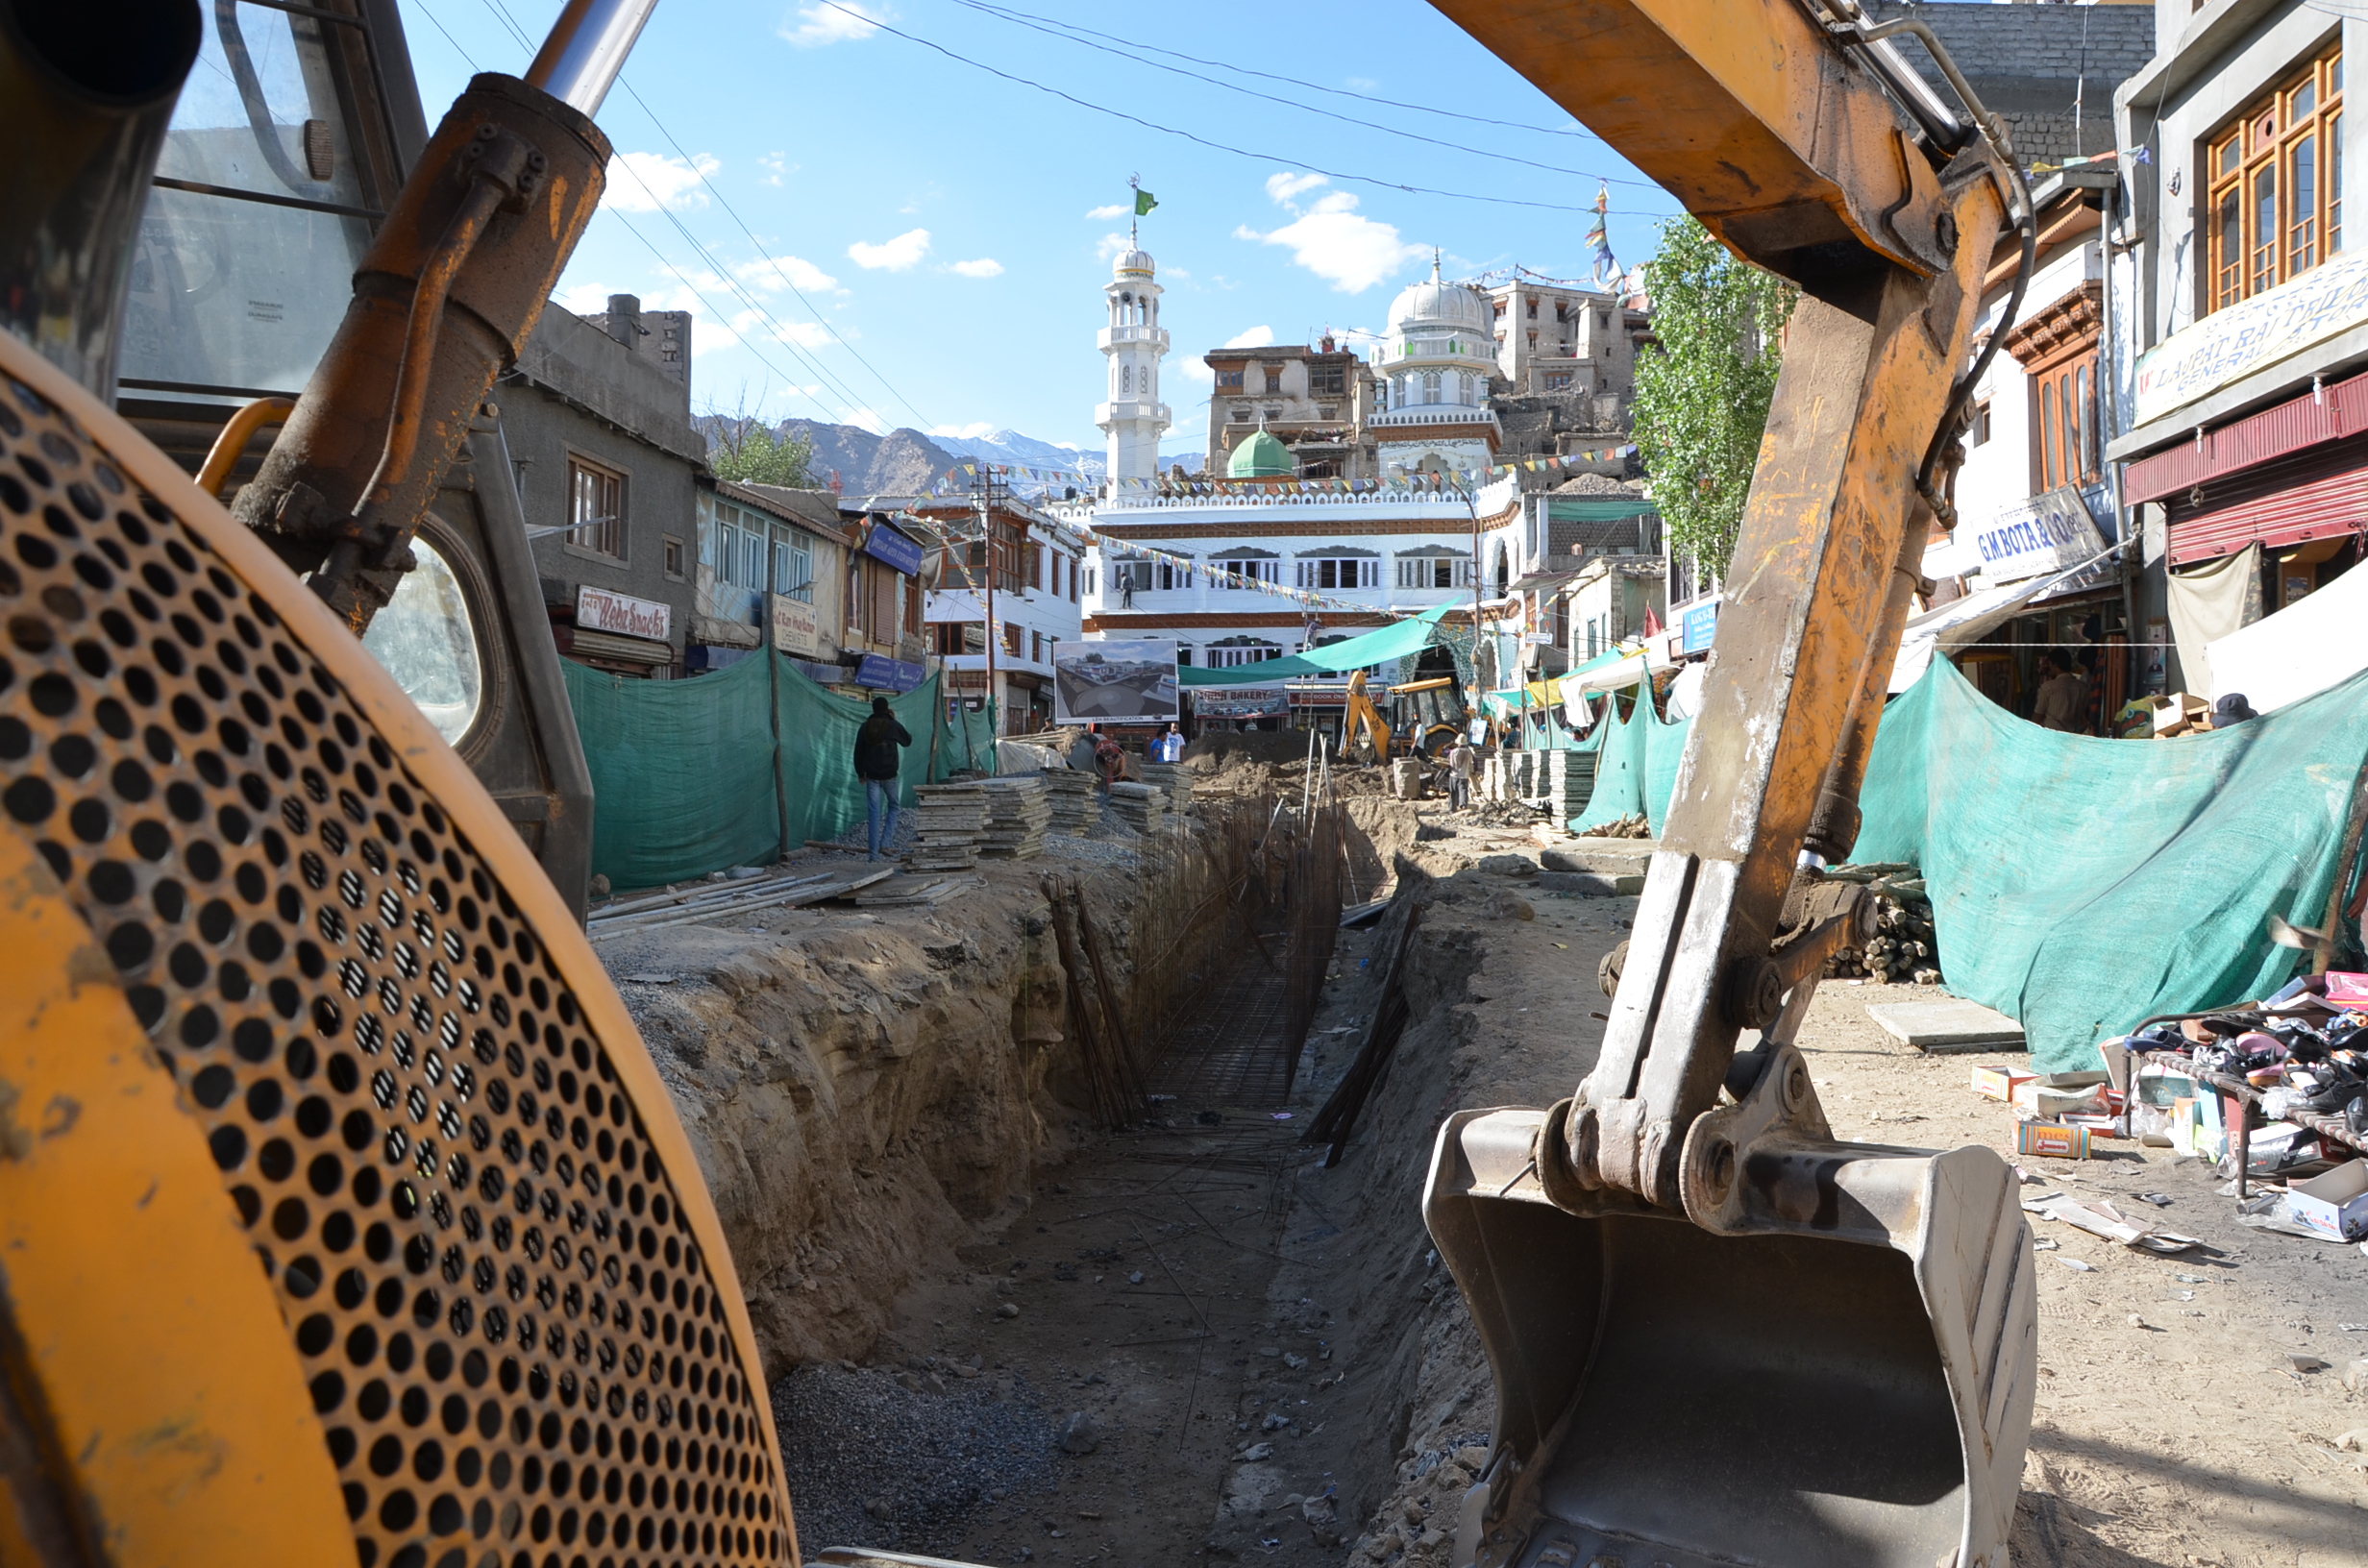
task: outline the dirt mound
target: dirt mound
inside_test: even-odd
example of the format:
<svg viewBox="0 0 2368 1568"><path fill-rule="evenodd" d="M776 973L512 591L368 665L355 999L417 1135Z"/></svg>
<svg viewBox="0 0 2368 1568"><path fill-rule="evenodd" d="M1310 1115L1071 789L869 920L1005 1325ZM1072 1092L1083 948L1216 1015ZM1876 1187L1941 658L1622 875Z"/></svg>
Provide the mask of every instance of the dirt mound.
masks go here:
<svg viewBox="0 0 2368 1568"><path fill-rule="evenodd" d="M1294 730L1275 731L1218 732L1201 735L1188 746L1183 756L1188 764L1206 759L1205 767L1222 767L1235 756L1270 765L1305 761L1310 744L1305 732Z"/></svg>

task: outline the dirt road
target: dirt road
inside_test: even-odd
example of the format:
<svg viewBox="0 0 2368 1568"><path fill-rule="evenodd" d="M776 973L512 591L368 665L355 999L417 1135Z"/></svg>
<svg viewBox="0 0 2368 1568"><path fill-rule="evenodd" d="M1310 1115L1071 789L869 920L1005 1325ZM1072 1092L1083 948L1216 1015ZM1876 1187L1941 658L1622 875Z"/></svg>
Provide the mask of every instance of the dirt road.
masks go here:
<svg viewBox="0 0 2368 1568"><path fill-rule="evenodd" d="M993 1563L1170 1565L1210 1556L1307 1563L1443 1568L1458 1504L1492 1425L1488 1373L1453 1284L1432 1255L1416 1208L1437 1124L1456 1106L1550 1103L1589 1069L1601 1036L1595 963L1624 933L1635 901L1545 892L1542 878L1476 869L1485 856L1537 854L1512 833L1473 831L1421 843L1417 858L1440 874L1404 979L1414 1020L1340 1165L1295 1142L1371 1012L1382 934L1346 934L1289 1105L1173 1105L1157 1127L1091 1143L1037 1188L1027 1214L903 1296L866 1370L803 1369L781 1384L792 1487L807 1550L844 1539ZM2052 1187L2126 1202L2155 1192L2164 1224L2204 1239L2210 1250L2176 1259L2146 1256L2040 1221L2041 1370L2035 1433L2011 1548L2021 1568L2356 1568L2368 1562L2368 1456L2334 1446L2368 1422L2368 1376L2347 1390L2345 1369L2368 1351L2368 1256L2237 1225L2208 1168L2114 1144L2115 1157L2083 1164L2025 1162ZM1838 1134L1893 1143L2011 1146L2006 1110L1967 1090L1968 1057L1927 1057L1894 1043L1865 1017L1864 1003L1929 993L1829 982L1803 1039ZM1615 861L1649 845L1597 846Z"/></svg>

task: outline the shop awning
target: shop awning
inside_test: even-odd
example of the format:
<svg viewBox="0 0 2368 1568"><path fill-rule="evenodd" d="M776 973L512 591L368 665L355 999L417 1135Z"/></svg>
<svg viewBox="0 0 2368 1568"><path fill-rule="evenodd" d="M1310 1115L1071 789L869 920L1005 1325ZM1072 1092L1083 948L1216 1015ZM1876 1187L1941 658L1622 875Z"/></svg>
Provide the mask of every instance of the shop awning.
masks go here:
<svg viewBox="0 0 2368 1568"><path fill-rule="evenodd" d="M2128 540L2109 546L2090 559L2060 572L1972 594L1911 619L1904 631L1887 689L1892 695L1904 692L1922 676L1935 651L1953 652L1975 642L2024 609L2029 603L2078 583L2085 583L2127 546Z"/></svg>
<svg viewBox="0 0 2368 1568"><path fill-rule="evenodd" d="M2265 714L2338 684L2368 666L2368 572L2355 567L2328 585L2282 610L2208 645L2210 693L2215 699L2230 693L2241 694L2252 707Z"/></svg>
<svg viewBox="0 0 2368 1568"><path fill-rule="evenodd" d="M1457 606L1440 605L1410 620L1287 657L1229 668L1179 667L1179 685L1188 688L1241 685L1271 685L1287 677L1343 673L1415 654L1432 642L1439 621Z"/></svg>
<svg viewBox="0 0 2368 1568"><path fill-rule="evenodd" d="M1643 649L1623 648L1610 650L1583 664L1564 677L1563 691L1566 696L1582 696L1601 692L1622 690L1648 678L1648 659Z"/></svg>

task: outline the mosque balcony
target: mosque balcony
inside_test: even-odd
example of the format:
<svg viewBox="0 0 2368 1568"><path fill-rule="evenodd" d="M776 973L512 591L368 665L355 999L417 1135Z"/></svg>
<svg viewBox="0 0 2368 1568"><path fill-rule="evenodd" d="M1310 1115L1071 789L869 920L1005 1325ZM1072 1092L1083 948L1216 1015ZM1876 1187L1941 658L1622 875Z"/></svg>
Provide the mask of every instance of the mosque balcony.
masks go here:
<svg viewBox="0 0 2368 1568"><path fill-rule="evenodd" d="M1097 404L1094 416L1096 425L1106 429L1113 423L1136 420L1152 420L1166 426L1172 423L1170 406L1165 404L1129 400Z"/></svg>
<svg viewBox="0 0 2368 1568"><path fill-rule="evenodd" d="M1154 326L1127 325L1101 329L1098 333L1098 346L1104 352L1121 345L1142 344L1150 346L1157 354L1165 355L1170 349L1170 334L1167 329Z"/></svg>
<svg viewBox="0 0 2368 1568"><path fill-rule="evenodd" d="M1475 426L1494 429L1499 426L1496 415L1492 409L1449 405L1425 404L1375 414L1368 422L1368 429L1441 426Z"/></svg>

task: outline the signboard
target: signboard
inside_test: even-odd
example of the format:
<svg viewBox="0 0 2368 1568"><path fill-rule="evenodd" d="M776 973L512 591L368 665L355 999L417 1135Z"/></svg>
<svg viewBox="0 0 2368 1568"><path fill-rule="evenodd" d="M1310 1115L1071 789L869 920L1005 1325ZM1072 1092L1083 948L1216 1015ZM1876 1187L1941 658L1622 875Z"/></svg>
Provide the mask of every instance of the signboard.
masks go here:
<svg viewBox="0 0 2368 1568"><path fill-rule="evenodd" d="M2141 426L2368 320L2368 251L2351 250L2289 282L2215 311L2140 355L2135 374L2134 420Z"/></svg>
<svg viewBox="0 0 2368 1568"><path fill-rule="evenodd" d="M884 523L874 522L867 530L860 549L904 576L919 576L925 559L923 546Z"/></svg>
<svg viewBox="0 0 2368 1568"><path fill-rule="evenodd" d="M855 672L855 684L871 689L902 692L915 688L926 677L925 666L892 659L876 654L865 654Z"/></svg>
<svg viewBox="0 0 2368 1568"><path fill-rule="evenodd" d="M773 646L788 653L813 655L823 652L818 611L813 603L786 595L775 594L770 597L770 619Z"/></svg>
<svg viewBox="0 0 2368 1568"><path fill-rule="evenodd" d="M1972 544L1981 560L1980 571L1989 585L2001 585L2081 565L2102 552L2106 546L2080 490L2066 485L2004 509L1986 525L1961 525L1961 532L1970 528Z"/></svg>
<svg viewBox="0 0 2368 1568"><path fill-rule="evenodd" d="M1721 600L1714 599L1687 608L1683 613L1681 625L1681 641L1678 651L1685 654L1706 651L1713 645Z"/></svg>
<svg viewBox="0 0 2368 1568"><path fill-rule="evenodd" d="M1180 718L1176 642L1172 639L1107 639L1097 641L1056 641L1053 648L1055 723L1060 723L1177 722Z"/></svg>
<svg viewBox="0 0 2368 1568"><path fill-rule="evenodd" d="M1288 695L1283 687L1226 687L1196 689L1192 696L1195 715L1202 721L1254 719L1283 716L1288 710Z"/></svg>
<svg viewBox="0 0 2368 1568"><path fill-rule="evenodd" d="M671 606L661 603L589 586L580 586L579 594L576 625L580 628L656 641L668 641L671 627Z"/></svg>

